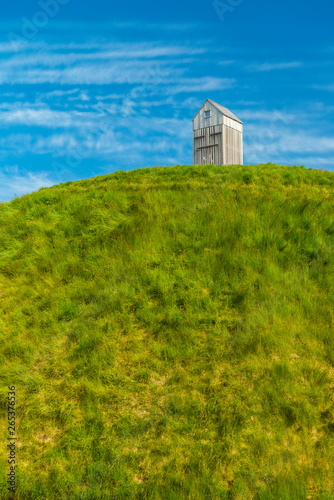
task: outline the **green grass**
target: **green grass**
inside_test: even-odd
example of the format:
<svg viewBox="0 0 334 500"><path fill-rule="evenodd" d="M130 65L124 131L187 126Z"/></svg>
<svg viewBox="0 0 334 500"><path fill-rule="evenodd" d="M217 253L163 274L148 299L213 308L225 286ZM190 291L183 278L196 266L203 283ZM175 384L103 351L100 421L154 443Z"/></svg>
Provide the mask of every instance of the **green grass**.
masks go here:
<svg viewBox="0 0 334 500"><path fill-rule="evenodd" d="M53 186L0 205L0 346L1 408L0 499L7 499L7 386L17 386L17 500L182 499L330 500L334 498L334 173L268 164L256 166L181 166L124 172Z"/></svg>

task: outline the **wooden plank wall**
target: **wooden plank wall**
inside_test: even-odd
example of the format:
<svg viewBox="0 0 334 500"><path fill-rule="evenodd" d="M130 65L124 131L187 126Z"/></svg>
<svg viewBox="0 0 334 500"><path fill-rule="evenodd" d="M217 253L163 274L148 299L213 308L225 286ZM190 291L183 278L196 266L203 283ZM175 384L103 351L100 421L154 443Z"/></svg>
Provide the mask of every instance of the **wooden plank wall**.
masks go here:
<svg viewBox="0 0 334 500"><path fill-rule="evenodd" d="M193 159L194 165L200 165L209 164L222 165L241 164L243 163L242 140L242 132L225 125L217 125L215 126L202 128L194 131L193 148Z"/></svg>

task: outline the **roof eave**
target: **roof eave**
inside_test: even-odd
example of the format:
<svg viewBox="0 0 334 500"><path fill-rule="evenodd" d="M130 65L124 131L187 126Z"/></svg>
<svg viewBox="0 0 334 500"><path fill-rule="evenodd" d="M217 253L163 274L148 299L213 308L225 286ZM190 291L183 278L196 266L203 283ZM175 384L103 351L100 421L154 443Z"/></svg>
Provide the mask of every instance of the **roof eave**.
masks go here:
<svg viewBox="0 0 334 500"><path fill-rule="evenodd" d="M217 107L217 103L216 103L213 101L209 99L207 99L219 112L228 118L238 122L242 124L244 123L239 119L236 116L236 119L231 117L230 117L223 112L222 110Z"/></svg>

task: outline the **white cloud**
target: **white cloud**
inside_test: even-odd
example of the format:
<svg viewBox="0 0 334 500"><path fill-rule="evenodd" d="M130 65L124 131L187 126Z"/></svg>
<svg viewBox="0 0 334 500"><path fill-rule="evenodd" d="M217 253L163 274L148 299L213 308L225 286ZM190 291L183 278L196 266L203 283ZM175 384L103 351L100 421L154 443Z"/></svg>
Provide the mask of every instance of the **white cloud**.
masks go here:
<svg viewBox="0 0 334 500"><path fill-rule="evenodd" d="M312 132L308 132L301 129L297 131L289 125L264 123L265 124L249 124L245 130L244 151L245 161L251 163L274 162L284 164L295 162L309 166L308 159L317 156L324 159L323 164L331 165L331 162L326 163L325 157L333 157L334 147L334 138L329 136L321 135L317 135Z"/></svg>
<svg viewBox="0 0 334 500"><path fill-rule="evenodd" d="M313 85L312 88L320 90L331 91L329 92L334 92L334 84L330 84L326 85Z"/></svg>
<svg viewBox="0 0 334 500"><path fill-rule="evenodd" d="M95 96L98 101L109 100L111 100L120 99L124 97L124 95L115 93L111 93L113 94L101 95L97 95Z"/></svg>
<svg viewBox="0 0 334 500"><path fill-rule="evenodd" d="M0 147L2 156L9 153L42 155L51 154L55 157L66 157L73 153L82 158L93 158L97 155L107 158L112 157L114 161L118 154L126 152L126 157L132 153L135 159L144 153L162 155L170 150L174 150L186 144L191 144L192 136L191 122L184 118L156 118L154 121L149 117L134 113L130 121L125 117L120 117L117 122L106 118L100 122L96 122L95 126L83 131L78 131L71 130L46 136L28 133L24 134L14 134L4 137L0 137Z"/></svg>
<svg viewBox="0 0 334 500"><path fill-rule="evenodd" d="M290 113L286 110L262 110L260 109L256 110L240 109L235 111L236 115L243 121L251 122L256 121L266 122L269 121L273 123L278 122L282 122L287 124L294 120L299 118L299 115L294 113Z"/></svg>
<svg viewBox="0 0 334 500"><path fill-rule="evenodd" d="M334 160L320 156L316 156L310 155L311 156L303 157L298 157L298 155L295 159L295 162L300 165L301 164L315 168L323 168L327 170L334 170Z"/></svg>
<svg viewBox="0 0 334 500"><path fill-rule="evenodd" d="M280 147L283 152L295 152L308 154L311 153L326 154L334 152L334 138L332 137L318 136L311 134L301 132L299 133L294 133L290 131L291 133L285 135L284 140L280 140Z"/></svg>
<svg viewBox="0 0 334 500"><path fill-rule="evenodd" d="M3 103L0 107L0 125L22 125L30 127L35 126L49 128L60 128L78 127L80 128L93 126L95 118L91 112L80 112L75 110L65 111L54 110L44 105L23 104L19 103Z"/></svg>
<svg viewBox="0 0 334 500"><path fill-rule="evenodd" d="M42 95L43 99L51 99L55 97L60 97L71 96L80 92L81 92L80 89L72 89L70 90L57 90L50 92L45 93Z"/></svg>
<svg viewBox="0 0 334 500"><path fill-rule="evenodd" d="M253 64L247 66L247 69L252 71L269 72L269 71L282 70L296 68L303 66L303 63L299 61L295 61L293 62L269 63Z"/></svg>
<svg viewBox="0 0 334 500"><path fill-rule="evenodd" d="M224 61L220 61L219 60L218 65L223 65L223 66L227 65L231 65L236 63L236 61L234 60L222 60Z"/></svg>
<svg viewBox="0 0 334 500"><path fill-rule="evenodd" d="M206 77L200 78L187 78L179 79L175 85L164 88L158 89L161 91L168 94L188 93L221 90L232 88L236 83L235 79L224 78Z"/></svg>
<svg viewBox="0 0 334 500"><path fill-rule="evenodd" d="M50 174L45 172L39 173L28 172L27 174L20 174L16 165L16 168L13 172L9 173L6 167L0 169L0 201L8 201L16 196L21 196L30 193L39 189L42 187L49 187L56 183L50 178Z"/></svg>
<svg viewBox="0 0 334 500"><path fill-rule="evenodd" d="M174 69L164 68L161 62L158 68L153 61L141 61L128 61L110 62L106 61L100 64L91 64L85 63L67 67L54 69L46 68L26 68L14 67L8 70L1 68L0 73L0 84L41 84L46 83L64 85L88 85L97 84L101 85L112 84L135 84L146 82L150 85L168 80L172 76L176 79L184 70L173 68Z"/></svg>
<svg viewBox="0 0 334 500"><path fill-rule="evenodd" d="M142 32L152 31L160 33L165 31L168 36L170 31L181 33L196 31L197 34L201 29L204 33L211 25L204 22L177 22L173 23L169 22L156 22L126 21L113 21L109 19L104 22L101 20L95 23L93 20L85 21L67 21L64 19L60 20L56 18L52 20L52 28L60 38L64 38L64 34L71 33L71 39L76 38L73 35L84 32L107 33L111 30L115 33L120 32L124 35L128 29L128 34L133 35L134 30ZM23 24L18 15L17 21L14 26L12 20L9 24L5 19L0 20L1 32L7 34L8 40L0 43L0 53L11 53L14 47L10 41L9 33L15 34L22 39L22 44L37 47L45 46L44 42L35 39L25 41L22 32ZM73 42L69 41L68 43L57 43L53 45L58 49L64 49L68 50L69 48L84 49L88 46L95 47L99 47L99 42Z"/></svg>
<svg viewBox="0 0 334 500"><path fill-rule="evenodd" d="M28 153L38 155L42 154L57 153L63 149L69 150L74 147L78 147L78 141L72 133L66 133L54 134L44 137L39 135L26 133L27 134L22 133L20 134L11 134L5 137L0 137L0 146L1 156L7 155L9 153L14 153L17 155L24 155Z"/></svg>
<svg viewBox="0 0 334 500"><path fill-rule="evenodd" d="M193 47L183 46L161 45L154 43L137 43L133 44L125 43L115 43L106 45L102 44L93 50L88 44L85 51L71 52L68 46L66 53L57 51L53 45L46 47L42 47L35 51L29 51L15 54L13 57L2 60L2 68L11 68L21 66L24 68L31 67L40 67L53 68L65 65L69 68L75 64L109 61L128 61L151 60L160 59L164 57L173 57L195 55L200 55L206 52L206 49Z"/></svg>
<svg viewBox="0 0 334 500"><path fill-rule="evenodd" d="M13 54L11 58L2 58L0 70L0 84L38 84L47 83L65 85L72 85L109 84L113 83L126 84L136 84L146 81L150 83L175 80L184 73L186 65L191 64L192 60L186 57L202 55L207 49L200 47L184 45L174 45L163 43L117 43L109 44L86 44L84 49L71 50L71 45L66 48L66 52L54 45L34 44L28 46L26 50Z"/></svg>

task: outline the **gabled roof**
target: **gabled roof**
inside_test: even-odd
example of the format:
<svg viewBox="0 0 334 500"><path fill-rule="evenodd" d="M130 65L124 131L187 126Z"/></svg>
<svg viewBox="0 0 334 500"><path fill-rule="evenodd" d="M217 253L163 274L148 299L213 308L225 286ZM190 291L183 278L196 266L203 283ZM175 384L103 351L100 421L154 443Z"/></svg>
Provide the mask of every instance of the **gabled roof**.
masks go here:
<svg viewBox="0 0 334 500"><path fill-rule="evenodd" d="M206 102L208 101L219 111L224 115L242 124L243 122L239 119L230 111L226 108L215 102L209 99L208 98L200 109L196 114L192 121L196 118L197 115L203 107Z"/></svg>

